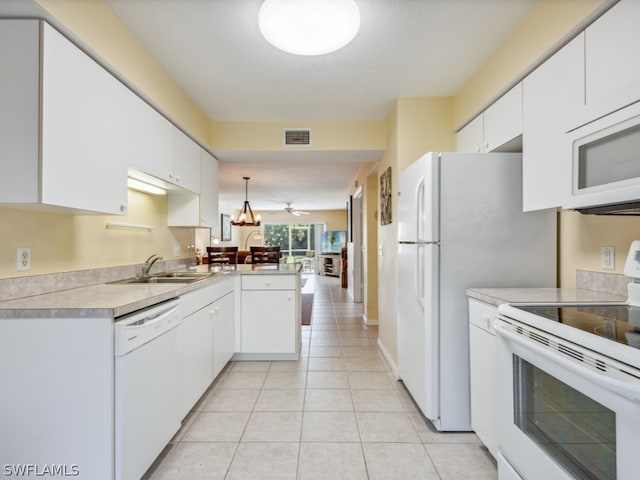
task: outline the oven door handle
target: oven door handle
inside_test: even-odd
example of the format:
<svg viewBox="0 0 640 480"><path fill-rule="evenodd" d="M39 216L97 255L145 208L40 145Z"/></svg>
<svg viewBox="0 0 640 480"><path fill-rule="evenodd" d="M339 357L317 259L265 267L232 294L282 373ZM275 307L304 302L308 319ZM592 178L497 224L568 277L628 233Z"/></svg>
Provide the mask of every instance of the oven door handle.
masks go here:
<svg viewBox="0 0 640 480"><path fill-rule="evenodd" d="M560 354L554 353L539 345L533 341L529 341L513 333L502 322L496 321L494 325L495 332L506 340L514 343L537 354L550 361L596 384L601 387L619 394L635 402L640 403L640 385L635 385L597 373L586 367L580 365L572 361Z"/></svg>

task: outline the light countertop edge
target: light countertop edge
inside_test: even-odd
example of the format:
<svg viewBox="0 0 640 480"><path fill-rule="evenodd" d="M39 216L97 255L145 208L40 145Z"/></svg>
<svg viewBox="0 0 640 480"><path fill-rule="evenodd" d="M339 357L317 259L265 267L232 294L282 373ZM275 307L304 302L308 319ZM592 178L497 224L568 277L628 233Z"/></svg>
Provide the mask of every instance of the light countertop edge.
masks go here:
<svg viewBox="0 0 640 480"><path fill-rule="evenodd" d="M466 290L467 296L489 304L497 306L503 303L614 303L626 302L626 297L619 295L610 294L591 290L570 288L471 288Z"/></svg>

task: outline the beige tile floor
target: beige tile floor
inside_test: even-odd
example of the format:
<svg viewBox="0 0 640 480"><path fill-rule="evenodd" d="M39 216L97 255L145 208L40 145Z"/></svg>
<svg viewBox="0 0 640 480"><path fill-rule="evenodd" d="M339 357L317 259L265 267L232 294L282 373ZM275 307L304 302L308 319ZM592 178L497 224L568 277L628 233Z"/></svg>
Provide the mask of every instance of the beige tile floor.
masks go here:
<svg viewBox="0 0 640 480"><path fill-rule="evenodd" d="M231 362L185 420L182 428L144 478L150 480L250 480L288 479L309 480L409 479L434 480L498 479L495 462L473 433L438 433L422 416L401 383L397 381L376 345L377 327L362 324L362 305L353 304L337 278L312 276L304 290L315 285L312 325L303 327L302 357L299 361L271 362Z"/></svg>

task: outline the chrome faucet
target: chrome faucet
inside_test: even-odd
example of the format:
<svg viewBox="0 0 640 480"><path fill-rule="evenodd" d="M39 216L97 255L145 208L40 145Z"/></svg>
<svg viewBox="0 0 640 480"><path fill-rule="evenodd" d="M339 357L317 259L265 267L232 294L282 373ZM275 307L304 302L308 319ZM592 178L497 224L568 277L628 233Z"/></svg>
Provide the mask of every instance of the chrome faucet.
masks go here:
<svg viewBox="0 0 640 480"><path fill-rule="evenodd" d="M150 276L149 272L155 263L159 260L163 260L163 257L156 254L153 254L146 260L143 266L142 273L142 277L145 278Z"/></svg>

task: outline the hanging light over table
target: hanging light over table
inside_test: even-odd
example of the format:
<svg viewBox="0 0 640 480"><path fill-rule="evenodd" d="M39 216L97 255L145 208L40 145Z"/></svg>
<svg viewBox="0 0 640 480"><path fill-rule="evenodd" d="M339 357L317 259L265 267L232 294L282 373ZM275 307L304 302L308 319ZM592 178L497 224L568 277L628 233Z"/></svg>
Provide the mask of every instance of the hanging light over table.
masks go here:
<svg viewBox="0 0 640 480"><path fill-rule="evenodd" d="M237 226L259 226L261 223L261 219L259 215L255 216L250 206L248 199L248 182L251 177L242 177L245 181L245 200L242 208L241 209L237 220L232 216L231 220L231 224Z"/></svg>

